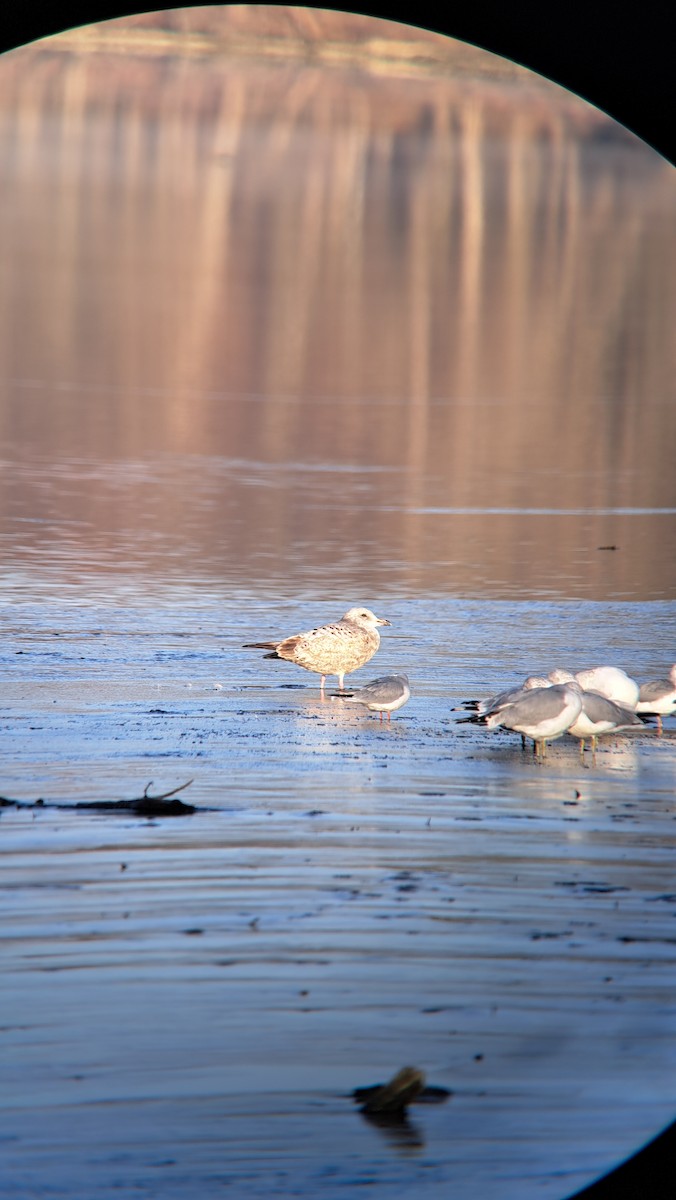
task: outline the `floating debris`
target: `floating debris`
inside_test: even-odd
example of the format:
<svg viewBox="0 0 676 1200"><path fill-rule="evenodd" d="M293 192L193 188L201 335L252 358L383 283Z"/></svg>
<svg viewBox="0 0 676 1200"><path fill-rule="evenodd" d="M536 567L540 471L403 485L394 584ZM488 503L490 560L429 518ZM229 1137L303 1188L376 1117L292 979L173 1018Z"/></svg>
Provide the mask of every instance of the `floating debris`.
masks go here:
<svg viewBox="0 0 676 1200"><path fill-rule="evenodd" d="M386 1083L355 1089L352 1094L355 1101L361 1105L361 1111L368 1115L400 1119L404 1117L407 1107L412 1103L442 1103L452 1094L447 1088L426 1086L426 1076L422 1070L409 1066L401 1069Z"/></svg>

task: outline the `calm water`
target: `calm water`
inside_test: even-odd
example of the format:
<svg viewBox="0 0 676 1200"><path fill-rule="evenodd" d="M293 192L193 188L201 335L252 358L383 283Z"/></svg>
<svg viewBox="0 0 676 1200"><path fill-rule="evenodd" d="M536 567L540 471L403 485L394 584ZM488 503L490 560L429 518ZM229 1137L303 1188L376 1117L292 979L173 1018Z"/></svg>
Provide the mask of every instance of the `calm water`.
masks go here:
<svg viewBox="0 0 676 1200"><path fill-rule="evenodd" d="M535 672L613 662L640 679L657 678L676 658L676 553L673 169L600 114L538 80L385 72L236 58L51 49L20 51L0 61L0 371L0 531L3 626L0 792L45 808L4 808L0 820L3 909L3 1198L215 1195L345 1197L366 1186L377 1196L564 1200L674 1118L674 838L675 726L603 742L595 765L564 737L540 766L515 738L458 725L454 706ZM377 657L354 680L406 669L414 696L389 725L320 697L315 677L242 648L243 643L316 626L362 601L390 620ZM411 1063L454 1093L443 1106L412 1108L409 1124L389 1134L361 1118L348 1094ZM168 791L188 781L194 816L154 822L75 809L74 803Z"/></svg>

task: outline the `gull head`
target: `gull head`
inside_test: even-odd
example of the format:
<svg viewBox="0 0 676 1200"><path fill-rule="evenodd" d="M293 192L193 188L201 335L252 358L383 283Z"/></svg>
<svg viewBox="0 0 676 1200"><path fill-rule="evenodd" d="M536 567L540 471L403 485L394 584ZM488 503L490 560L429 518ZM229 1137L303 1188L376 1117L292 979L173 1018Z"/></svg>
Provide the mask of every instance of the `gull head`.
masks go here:
<svg viewBox="0 0 676 1200"><path fill-rule="evenodd" d="M341 619L364 628L370 629L374 629L378 626L387 626L392 623L388 620L378 617L368 608L356 606L347 611Z"/></svg>

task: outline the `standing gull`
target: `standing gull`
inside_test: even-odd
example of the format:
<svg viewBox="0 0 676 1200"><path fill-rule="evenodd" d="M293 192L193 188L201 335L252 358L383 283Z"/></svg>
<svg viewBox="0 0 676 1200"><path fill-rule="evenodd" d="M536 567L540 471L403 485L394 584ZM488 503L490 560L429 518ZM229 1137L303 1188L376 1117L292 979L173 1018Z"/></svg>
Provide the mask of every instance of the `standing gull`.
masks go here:
<svg viewBox="0 0 676 1200"><path fill-rule="evenodd" d="M543 759L546 752L546 743L559 737L567 731L582 709L582 690L576 680L547 687L526 690L519 698L498 708L494 713L479 714L463 720L483 724L492 729L501 727L518 732L534 741L536 753Z"/></svg>
<svg viewBox="0 0 676 1200"><path fill-rule="evenodd" d="M598 692L582 690L582 709L569 728L567 732L580 740L580 752L582 757L587 737L591 740L592 752L595 756L597 739L600 734L631 728L643 728L643 722L632 709L616 703Z"/></svg>
<svg viewBox="0 0 676 1200"><path fill-rule="evenodd" d="M511 704L525 696L532 690L540 688L547 688L551 686L551 682L548 678L536 676L528 676L521 685L515 685L511 688L491 697L481 700L463 702L462 708L466 710L471 709L480 717L494 715L507 705ZM522 749L525 749L526 741L523 732L521 736ZM473 718L464 718L465 721L471 721Z"/></svg>
<svg viewBox="0 0 676 1200"><path fill-rule="evenodd" d="M647 682L640 686L639 697L636 707L637 712L656 716L660 735L662 731L662 716L676 714L676 663L669 670L667 678Z"/></svg>
<svg viewBox="0 0 676 1200"><path fill-rule="evenodd" d="M381 722L386 711L389 722L391 718L391 713L404 705L410 697L411 693L408 677L404 674L398 673L374 679L365 685L350 692L332 694L332 698L341 698L347 703L361 704L371 711L379 712Z"/></svg>
<svg viewBox="0 0 676 1200"><path fill-rule="evenodd" d="M378 617L369 609L357 606L352 608L337 622L292 635L277 642L273 641L245 644L245 648L256 648L270 651L264 658L287 660L321 676L320 691L324 690L326 675L337 675L339 689L343 691L345 675L361 667L373 657L380 645L380 637L377 626L390 626L390 621Z"/></svg>

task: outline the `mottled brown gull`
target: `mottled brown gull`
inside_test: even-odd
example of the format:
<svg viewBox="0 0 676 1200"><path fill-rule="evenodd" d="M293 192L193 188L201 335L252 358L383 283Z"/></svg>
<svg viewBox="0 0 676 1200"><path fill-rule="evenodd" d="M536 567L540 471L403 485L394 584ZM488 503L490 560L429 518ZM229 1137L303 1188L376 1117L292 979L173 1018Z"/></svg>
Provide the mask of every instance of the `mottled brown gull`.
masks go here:
<svg viewBox="0 0 676 1200"><path fill-rule="evenodd" d="M342 698L345 702L361 705L374 712L379 712L381 722L385 712L390 721L391 713L404 705L410 697L411 693L408 677L400 672L392 675L380 677L369 682L361 687L348 692L332 694L333 698Z"/></svg>
<svg viewBox="0 0 676 1200"><path fill-rule="evenodd" d="M352 608L337 622L287 637L281 640L245 644L245 648L255 648L271 651L263 657L289 661L321 676L320 688L323 692L326 675L338 675L338 687L343 691L345 675L361 667L373 657L380 645L380 636L377 627L390 625L390 621L378 617L369 609L357 606Z"/></svg>
<svg viewBox="0 0 676 1200"><path fill-rule="evenodd" d="M667 678L646 682L640 686L639 699L636 708L636 712L657 716L658 732L662 733L662 716L676 714L676 663L669 670Z"/></svg>

